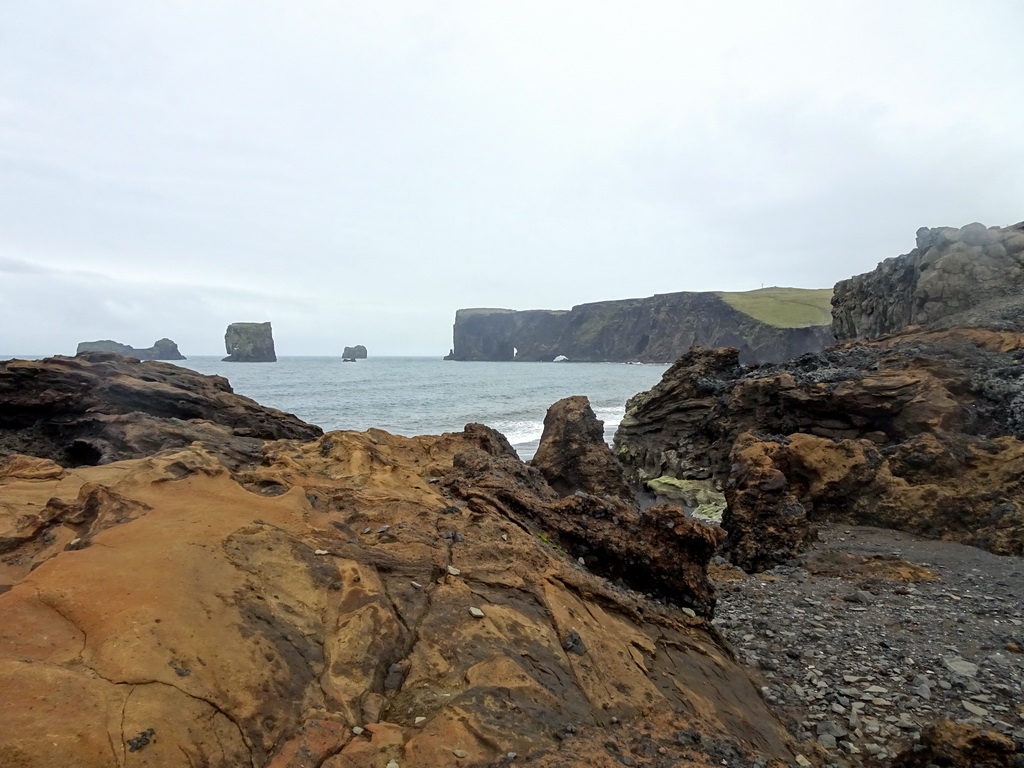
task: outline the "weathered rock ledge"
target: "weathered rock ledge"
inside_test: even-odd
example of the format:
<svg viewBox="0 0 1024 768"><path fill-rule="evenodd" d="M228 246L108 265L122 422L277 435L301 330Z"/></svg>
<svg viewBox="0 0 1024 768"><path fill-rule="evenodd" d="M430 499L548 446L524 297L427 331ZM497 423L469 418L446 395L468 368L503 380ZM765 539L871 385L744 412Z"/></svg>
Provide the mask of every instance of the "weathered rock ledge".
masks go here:
<svg viewBox="0 0 1024 768"><path fill-rule="evenodd" d="M282 411L264 407L249 398L235 394L224 377L204 375L163 362L141 362L113 353L83 353L73 358L59 356L37 361L12 360L0 363L0 452L20 453L51 459L64 466L95 465L152 454L163 449L181 449L200 439L213 451L233 465L259 459L263 439L312 439L322 434L322 430Z"/></svg>
<svg viewBox="0 0 1024 768"><path fill-rule="evenodd" d="M202 447L95 467L64 468L42 459L11 457L0 468L0 520L9 531L36 521L32 535L7 534L0 562L0 695L0 763L25 766L195 765L351 768L395 762L404 768L504 765L610 766L656 754L664 764L718 765L723 755L779 766L792 762L791 741L708 622L613 586L549 543L553 520L587 515L604 501L586 494L560 499L492 430L472 425L464 433L406 439L379 432L327 434L313 442L268 442L259 466L234 474Z"/></svg>
<svg viewBox="0 0 1024 768"><path fill-rule="evenodd" d="M838 346L779 365L740 366L736 349L694 350L682 357L653 389L632 399L615 439L617 453L633 482L643 484L658 479L701 483L724 494L729 506L721 521L728 534L725 547L733 561L748 570L760 570L785 561L809 544L815 520L838 520L892 528L969 543L1004 554L1024 554L1024 488L1018 479L1024 471L1024 351L1003 352L1006 334L976 331Z"/></svg>

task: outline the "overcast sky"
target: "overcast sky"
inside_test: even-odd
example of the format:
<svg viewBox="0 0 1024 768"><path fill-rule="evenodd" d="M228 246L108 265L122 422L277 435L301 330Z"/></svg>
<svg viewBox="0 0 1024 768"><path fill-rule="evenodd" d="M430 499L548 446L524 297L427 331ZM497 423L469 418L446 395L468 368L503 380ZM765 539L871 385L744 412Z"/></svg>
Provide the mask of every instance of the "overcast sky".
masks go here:
<svg viewBox="0 0 1024 768"><path fill-rule="evenodd" d="M3 0L0 4L0 354L73 354L78 341L107 338L142 347L169 335L186 355L221 354L228 322L271 320L279 355L339 354L344 345L365 344L372 354L445 354L451 345L451 326L457 307L566 308L578 303L678 291L743 290L772 285L825 287L912 248L920 226L1007 225L1024 219L1024 4L1019 0L831 2L527 2L394 2L171 0Z"/></svg>

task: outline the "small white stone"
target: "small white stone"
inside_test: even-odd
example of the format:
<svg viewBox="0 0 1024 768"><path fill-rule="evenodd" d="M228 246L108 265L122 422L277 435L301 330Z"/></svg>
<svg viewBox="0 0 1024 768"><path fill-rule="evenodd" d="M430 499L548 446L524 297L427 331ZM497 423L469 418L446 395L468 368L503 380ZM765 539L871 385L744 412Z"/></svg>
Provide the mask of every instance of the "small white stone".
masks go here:
<svg viewBox="0 0 1024 768"><path fill-rule="evenodd" d="M681 610L683 613L691 617L696 617L696 613L693 609L686 607L682 607Z"/></svg>
<svg viewBox="0 0 1024 768"><path fill-rule="evenodd" d="M416 589L422 589L422 584L419 583L415 581L411 581L411 586Z"/></svg>
<svg viewBox="0 0 1024 768"><path fill-rule="evenodd" d="M502 533L501 536L502 540L507 542L508 540L508 538L507 534Z"/></svg>
<svg viewBox="0 0 1024 768"><path fill-rule="evenodd" d="M463 758L467 757L468 753L466 750L458 749L453 749L453 754L458 758Z"/></svg>
<svg viewBox="0 0 1024 768"><path fill-rule="evenodd" d="M314 555L324 555L328 554L328 550L319 549L314 550Z"/></svg>
<svg viewBox="0 0 1024 768"><path fill-rule="evenodd" d="M422 716L419 716L415 718L414 723L415 725L419 725L427 720L427 718Z"/></svg>
<svg viewBox="0 0 1024 768"><path fill-rule="evenodd" d="M357 736L362 734L364 732L364 728L363 728L359 726L356 726L351 729L353 734Z"/></svg>
<svg viewBox="0 0 1024 768"><path fill-rule="evenodd" d="M799 754L796 757L796 762L803 768L807 768L812 765L811 761L803 755Z"/></svg>
<svg viewBox="0 0 1024 768"><path fill-rule="evenodd" d="M475 607L470 607L469 611L472 616L476 618L483 618L485 615L483 611L479 608Z"/></svg>
<svg viewBox="0 0 1024 768"><path fill-rule="evenodd" d="M396 760L393 759L388 762L386 768L400 768L399 764Z"/></svg>
<svg viewBox="0 0 1024 768"><path fill-rule="evenodd" d="M580 565L585 565L585 561L583 557L579 557L577 560Z"/></svg>
<svg viewBox="0 0 1024 768"><path fill-rule="evenodd" d="M456 575L456 576L461 574L461 570L453 566L449 565L447 568L447 572L451 575Z"/></svg>

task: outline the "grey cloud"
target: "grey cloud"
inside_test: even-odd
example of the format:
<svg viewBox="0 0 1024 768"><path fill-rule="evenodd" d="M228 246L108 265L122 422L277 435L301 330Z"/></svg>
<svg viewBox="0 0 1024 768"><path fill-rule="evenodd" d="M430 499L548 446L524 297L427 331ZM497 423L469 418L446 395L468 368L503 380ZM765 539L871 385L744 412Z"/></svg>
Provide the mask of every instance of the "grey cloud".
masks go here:
<svg viewBox="0 0 1024 768"><path fill-rule="evenodd" d="M1 352L68 350L85 334L144 344L168 334L187 351L217 353L226 322L269 318L283 354L333 353L346 343L364 343L380 354L442 354L448 350L454 309L464 306L554 307L676 290L745 289L764 283L823 287L911 247L916 227L1022 220L1024 106L1011 96L1024 78L1024 58L1014 37L1024 12L1017 2L816 3L624 4L326 4L301 0L283 5L204 4L11 0L0 7L0 266Z"/></svg>

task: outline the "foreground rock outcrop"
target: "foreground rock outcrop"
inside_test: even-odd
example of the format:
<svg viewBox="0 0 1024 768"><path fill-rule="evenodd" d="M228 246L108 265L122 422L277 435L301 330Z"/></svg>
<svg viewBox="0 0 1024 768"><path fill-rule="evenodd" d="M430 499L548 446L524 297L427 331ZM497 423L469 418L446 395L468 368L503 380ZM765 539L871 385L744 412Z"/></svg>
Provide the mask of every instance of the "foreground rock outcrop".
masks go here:
<svg viewBox="0 0 1024 768"><path fill-rule="evenodd" d="M667 764L718 765L727 756L747 764L791 764L791 742L709 623L613 586L547 542L576 520L598 519L602 499L585 494L560 499L536 471L522 464L500 434L472 425L464 433L407 439L376 431L328 434L312 442L268 442L260 465L234 473L202 446L98 467L64 468L43 459L10 456L0 467L0 542L0 722L0 764L24 766L76 765L249 766L349 768L397 764L405 768L499 765L514 764L611 767L654 753ZM10 535L28 520L38 521L32 535Z"/></svg>
<svg viewBox="0 0 1024 768"><path fill-rule="evenodd" d="M160 450L183 448L199 439L231 465L257 460L264 439L316 439L323 430L282 411L261 406L251 399L234 393L226 379L159 362L141 362L112 353L85 353L72 358L59 356L36 361L13 360L0 363L0 453L22 453L50 459L64 466L95 465L152 454Z"/></svg>
<svg viewBox="0 0 1024 768"><path fill-rule="evenodd" d="M227 355L222 361L237 362L276 362L277 358L274 346L271 323L240 322L229 324L225 334L225 346Z"/></svg>
<svg viewBox="0 0 1024 768"><path fill-rule="evenodd" d="M736 349L694 350L681 358L655 388L632 399L615 441L618 457L628 468L631 481L642 484L660 478L701 482L723 491L729 505L721 522L728 534L726 549L740 566L757 571L788 559L810 541L813 521L827 519L882 526L961 541L1006 554L1024 554L1024 488L1018 479L1024 468L1024 351L1002 352L1006 335L978 330L836 347L782 364L741 367Z"/></svg>
<svg viewBox="0 0 1024 768"><path fill-rule="evenodd" d="M181 354L175 342L168 338L157 339L150 348L135 348L110 340L103 340L79 343L77 348L76 355L93 352L111 352L127 356L135 357L141 360L183 360L188 359Z"/></svg>
<svg viewBox="0 0 1024 768"><path fill-rule="evenodd" d="M745 362L778 361L819 349L833 341L827 308L830 291L772 288L742 293L683 292L657 295L647 298L600 302L575 306L570 310L458 309L453 330L454 347L446 360L530 361L552 361L561 355L575 362L611 361L670 362L694 345L738 347Z"/></svg>
<svg viewBox="0 0 1024 768"><path fill-rule="evenodd" d="M918 229L915 248L907 254L882 261L875 270L838 283L835 287L833 301L833 330L838 340L874 338L900 332L909 326L922 326L932 329L975 327L1018 332L1024 331L1024 222L1003 228L989 227L974 222L959 229L948 227Z"/></svg>

